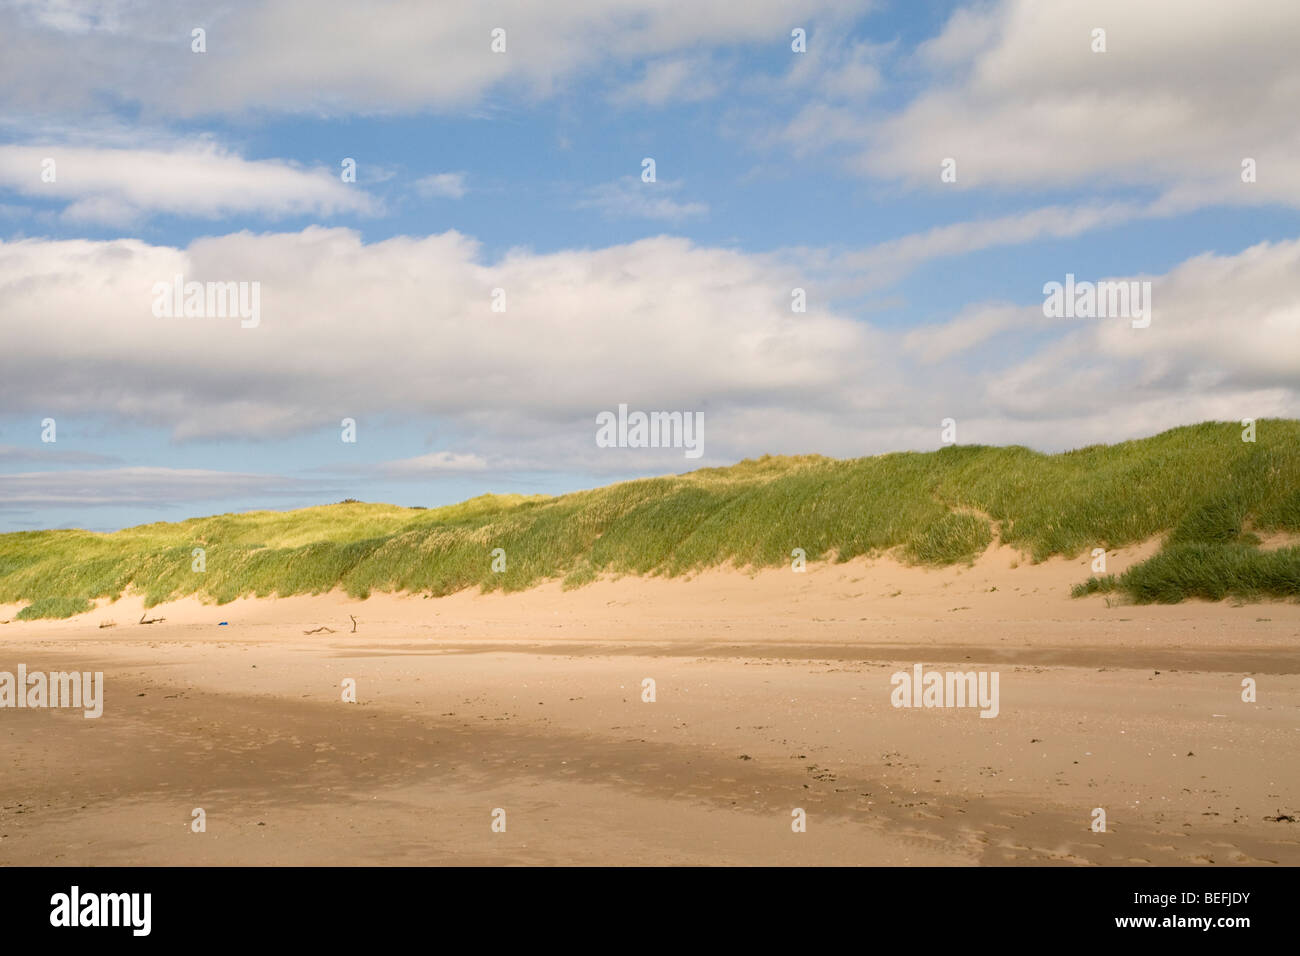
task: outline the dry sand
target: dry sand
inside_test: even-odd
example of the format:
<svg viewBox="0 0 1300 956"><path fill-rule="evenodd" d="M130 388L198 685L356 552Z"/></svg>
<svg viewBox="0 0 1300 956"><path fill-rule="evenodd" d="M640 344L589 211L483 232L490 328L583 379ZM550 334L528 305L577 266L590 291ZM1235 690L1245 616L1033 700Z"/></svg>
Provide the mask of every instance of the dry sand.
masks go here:
<svg viewBox="0 0 1300 956"><path fill-rule="evenodd" d="M204 605L191 599L149 610L165 622L140 626L141 603L131 597L68 621L0 624L0 669L104 671L106 704L99 720L66 710L0 709L0 864L1173 864L1300 864L1300 635L1300 603L1113 606L1104 597L1071 600L1068 587L1088 576L1088 558L1033 565L998 547L970 567L923 571L883 559L762 572L712 571L688 580L621 578L565 593L554 583L517 595L377 596L361 603L336 595ZM889 675L919 663L935 669L997 670L1001 713L985 720L973 709L894 709ZM1112 573L1150 552L1151 545L1108 556ZM1258 701L1242 701L1242 678L1258 681ZM358 703L341 700L343 679L355 679ZM193 809L206 811L206 833L191 832ZM1092 831L1093 808L1106 810L1107 832ZM806 811L807 832L792 832L793 809ZM656 701L642 702L643 679L655 680ZM492 832L494 809L505 810L506 832Z"/></svg>

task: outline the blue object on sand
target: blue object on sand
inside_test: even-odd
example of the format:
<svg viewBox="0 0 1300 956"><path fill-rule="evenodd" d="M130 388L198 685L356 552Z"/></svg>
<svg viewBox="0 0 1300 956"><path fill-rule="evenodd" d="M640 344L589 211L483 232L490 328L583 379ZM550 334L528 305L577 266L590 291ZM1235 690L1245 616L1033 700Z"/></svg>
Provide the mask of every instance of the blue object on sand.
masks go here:
<svg viewBox="0 0 1300 956"><path fill-rule="evenodd" d="M219 626L228 626L228 622L222 621L224 622L219 622Z"/></svg>

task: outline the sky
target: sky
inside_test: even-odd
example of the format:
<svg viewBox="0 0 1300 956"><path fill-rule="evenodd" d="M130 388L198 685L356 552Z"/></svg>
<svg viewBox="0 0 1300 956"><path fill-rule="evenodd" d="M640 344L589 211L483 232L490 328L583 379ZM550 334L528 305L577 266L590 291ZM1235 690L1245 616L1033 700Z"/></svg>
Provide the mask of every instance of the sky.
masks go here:
<svg viewBox="0 0 1300 956"><path fill-rule="evenodd" d="M1048 452L1136 438L1195 421L1300 417L1300 5L1291 0L989 0L980 3L819 0L489 0L478 2L0 0L0 532L76 526L96 530L257 508L288 509L349 498L434 507L486 493L556 493L772 454L870 455L959 444L1020 444ZM598 417L621 407L701 419L700 451L597 441ZM1048 289L1070 276L1078 283L1121 283L1149 313L1050 315ZM246 297L240 313L206 297L229 282Z"/></svg>

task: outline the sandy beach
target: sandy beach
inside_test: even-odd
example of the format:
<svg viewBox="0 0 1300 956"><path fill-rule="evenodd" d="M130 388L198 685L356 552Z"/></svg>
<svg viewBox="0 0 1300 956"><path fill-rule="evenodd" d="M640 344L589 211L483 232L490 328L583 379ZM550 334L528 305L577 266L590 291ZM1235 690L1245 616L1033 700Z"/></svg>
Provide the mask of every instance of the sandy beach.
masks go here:
<svg viewBox="0 0 1300 956"><path fill-rule="evenodd" d="M360 602L339 594L207 605L188 599L147 611L131 596L67 621L14 622L15 606L0 607L0 670L104 672L104 715L88 720L77 710L0 710L0 863L86 865L372 864L855 865L1297 865L1300 852L1300 604L1277 602L1123 606L1100 596L1072 600L1068 588L1088 576L1088 557L1032 564L1008 548L991 548L973 565L929 571L879 559L753 573L719 569L683 579L623 578L564 592L556 582L517 594L463 592L443 599L379 594ZM914 668L998 672L1001 702L994 720L971 708L893 707L891 675ZM1151 553L1155 543L1108 555L1113 572ZM1242 680L1257 681L1257 700L1242 701ZM1106 832L1093 830L1095 808L1106 811ZM356 703L344 702L342 684L355 680ZM806 832L792 829L796 809L805 812ZM191 829L201 807L206 829Z"/></svg>

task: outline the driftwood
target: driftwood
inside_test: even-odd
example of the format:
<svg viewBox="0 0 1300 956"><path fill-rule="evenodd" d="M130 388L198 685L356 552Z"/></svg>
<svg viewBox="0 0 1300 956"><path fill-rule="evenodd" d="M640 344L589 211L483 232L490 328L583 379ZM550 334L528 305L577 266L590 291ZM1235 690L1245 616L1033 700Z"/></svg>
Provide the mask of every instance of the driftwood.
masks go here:
<svg viewBox="0 0 1300 956"><path fill-rule="evenodd" d="M143 625L158 623L165 621L165 618L161 617L149 619L146 620L147 612L145 612L138 623Z"/></svg>
<svg viewBox="0 0 1300 956"><path fill-rule="evenodd" d="M355 633L357 629L357 621L354 615L349 615L352 621L353 626L351 633Z"/></svg>
<svg viewBox="0 0 1300 956"><path fill-rule="evenodd" d="M322 626L312 630L307 630L303 632L305 635L309 635L319 633L335 633L334 629L324 626Z"/></svg>
<svg viewBox="0 0 1300 956"><path fill-rule="evenodd" d="M112 621L101 621L99 625L100 629L116 627L116 623Z"/></svg>

